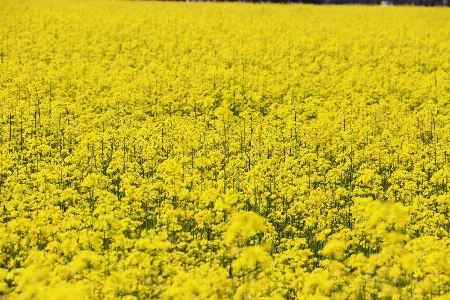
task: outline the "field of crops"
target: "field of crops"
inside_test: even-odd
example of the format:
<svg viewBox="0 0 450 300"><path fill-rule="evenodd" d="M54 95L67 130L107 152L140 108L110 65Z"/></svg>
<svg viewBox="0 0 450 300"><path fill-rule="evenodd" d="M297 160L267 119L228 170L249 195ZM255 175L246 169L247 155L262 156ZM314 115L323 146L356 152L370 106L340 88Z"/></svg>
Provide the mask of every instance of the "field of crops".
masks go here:
<svg viewBox="0 0 450 300"><path fill-rule="evenodd" d="M440 8L228 4L3 0L0 9L0 299L128 299L450 299L450 9Z"/></svg>

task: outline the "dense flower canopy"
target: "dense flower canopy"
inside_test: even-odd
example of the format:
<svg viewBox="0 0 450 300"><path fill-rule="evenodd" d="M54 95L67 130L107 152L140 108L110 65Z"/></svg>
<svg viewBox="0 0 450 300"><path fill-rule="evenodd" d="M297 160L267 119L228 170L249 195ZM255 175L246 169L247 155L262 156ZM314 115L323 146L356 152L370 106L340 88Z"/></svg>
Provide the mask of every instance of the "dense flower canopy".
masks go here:
<svg viewBox="0 0 450 300"><path fill-rule="evenodd" d="M227 4L4 0L0 5L0 219L0 298L11 299L351 299L448 299L450 295L450 191L450 13L449 9L400 7L329 7Z"/></svg>

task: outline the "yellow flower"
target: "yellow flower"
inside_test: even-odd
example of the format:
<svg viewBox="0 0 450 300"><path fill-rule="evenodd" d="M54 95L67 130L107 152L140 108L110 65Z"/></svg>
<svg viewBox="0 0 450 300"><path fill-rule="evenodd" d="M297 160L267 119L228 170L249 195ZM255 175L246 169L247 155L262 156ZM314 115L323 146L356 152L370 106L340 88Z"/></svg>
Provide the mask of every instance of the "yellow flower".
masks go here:
<svg viewBox="0 0 450 300"><path fill-rule="evenodd" d="M330 240L325 246L322 250L322 254L325 256L333 258L340 260L344 258L346 247L346 243L342 241L334 240Z"/></svg>
<svg viewBox="0 0 450 300"><path fill-rule="evenodd" d="M244 242L258 233L263 233L266 227L262 218L257 214L253 212L241 212L235 214L228 229L226 233L226 242L229 244L239 241Z"/></svg>

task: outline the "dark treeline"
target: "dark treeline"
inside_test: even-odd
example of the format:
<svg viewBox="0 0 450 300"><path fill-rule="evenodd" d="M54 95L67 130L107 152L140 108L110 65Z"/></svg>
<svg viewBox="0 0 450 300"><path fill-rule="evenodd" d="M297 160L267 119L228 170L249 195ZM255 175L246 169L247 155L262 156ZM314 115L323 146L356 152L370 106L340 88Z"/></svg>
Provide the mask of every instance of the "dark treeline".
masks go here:
<svg viewBox="0 0 450 300"><path fill-rule="evenodd" d="M449 0L394 0L392 1L383 1L387 5L411 5L415 6L419 5L426 6L449 6ZM323 4L359 4L378 5L382 4L380 0L304 0L300 2L302 3ZM283 2L282 0L278 2Z"/></svg>
<svg viewBox="0 0 450 300"><path fill-rule="evenodd" d="M228 0L215 0L213 1L228 2L240 2L263 3L294 3L317 4L352 4L375 5L382 5L384 2L384 5L401 5L424 6L450 6L450 0L391 0L387 1L377 0L241 0L236 1ZM195 0L188 0L191 1L197 1ZM201 0L199 1L205 1Z"/></svg>

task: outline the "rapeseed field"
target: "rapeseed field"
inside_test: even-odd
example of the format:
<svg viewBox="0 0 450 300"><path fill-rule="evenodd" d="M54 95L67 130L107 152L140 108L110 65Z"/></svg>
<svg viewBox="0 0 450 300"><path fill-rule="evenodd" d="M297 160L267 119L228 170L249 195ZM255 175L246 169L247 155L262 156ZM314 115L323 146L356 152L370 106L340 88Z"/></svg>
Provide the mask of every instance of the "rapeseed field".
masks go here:
<svg viewBox="0 0 450 300"><path fill-rule="evenodd" d="M2 0L0 6L0 299L431 299L450 299L450 10L445 8L281 5L260 5L220 3L177 3L44 0Z"/></svg>

